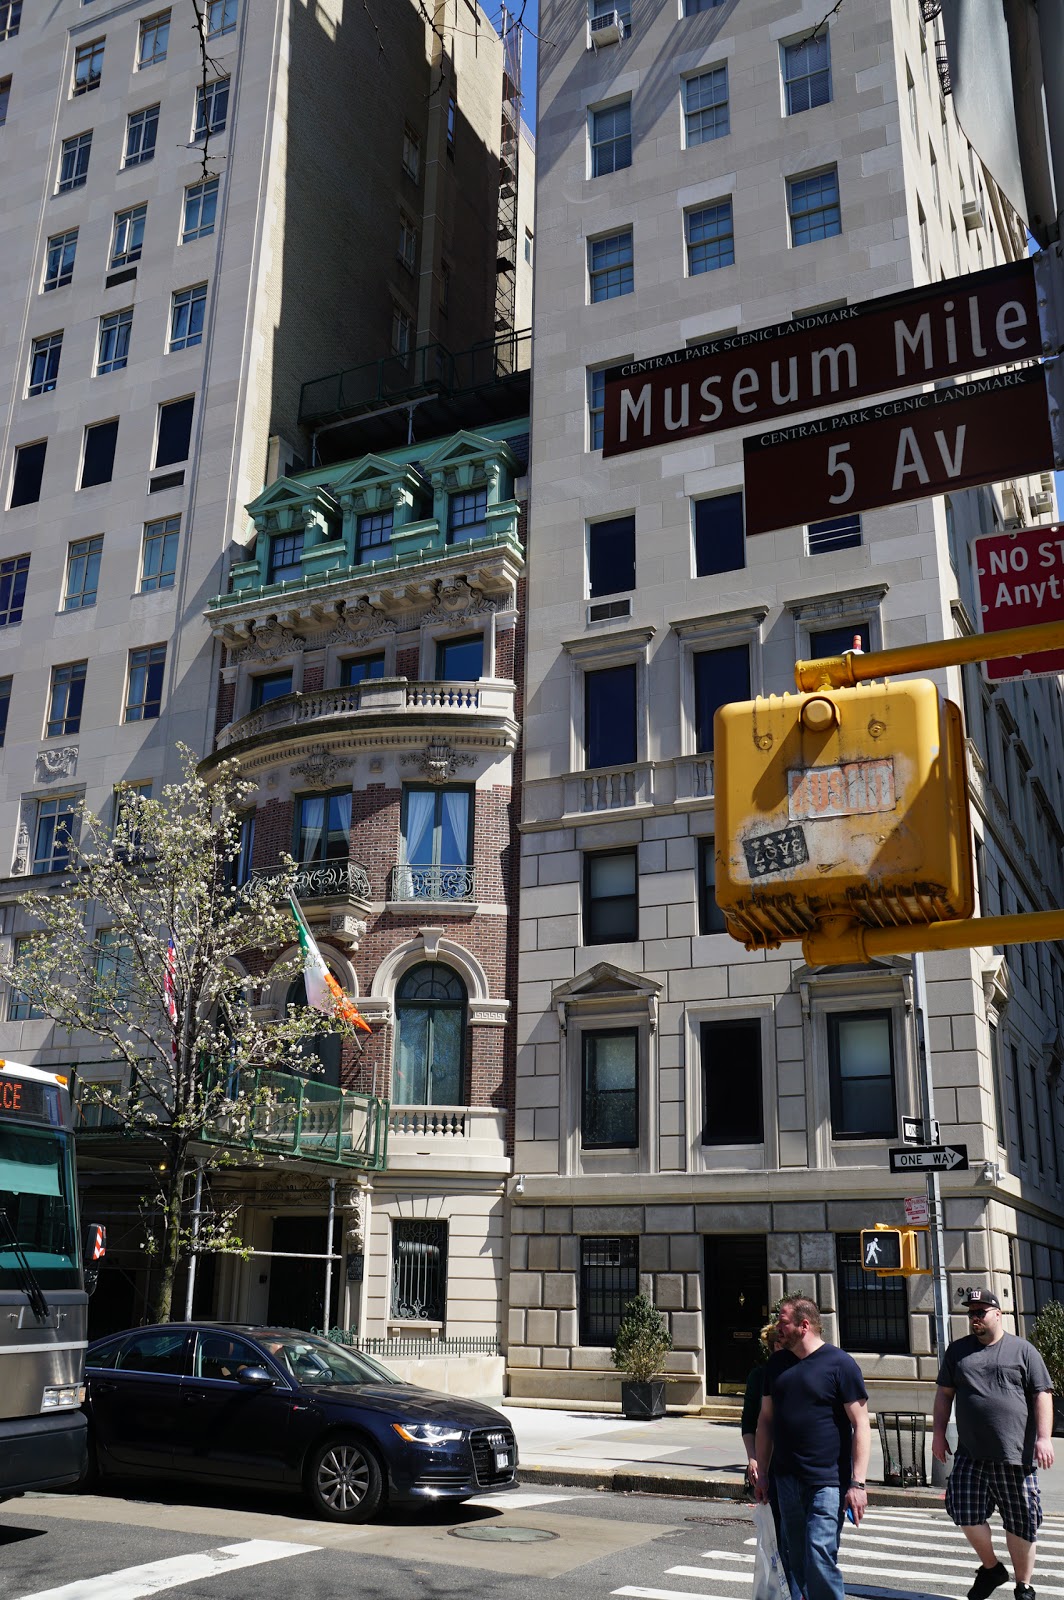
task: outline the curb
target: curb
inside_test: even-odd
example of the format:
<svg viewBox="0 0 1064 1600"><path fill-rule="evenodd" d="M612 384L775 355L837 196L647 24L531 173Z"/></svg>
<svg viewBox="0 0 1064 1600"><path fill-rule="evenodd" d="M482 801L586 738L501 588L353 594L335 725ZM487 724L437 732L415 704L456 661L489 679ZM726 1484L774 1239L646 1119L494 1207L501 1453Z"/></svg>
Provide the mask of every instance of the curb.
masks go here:
<svg viewBox="0 0 1064 1600"><path fill-rule="evenodd" d="M571 1466L560 1467L523 1464L519 1468L519 1479L522 1485L567 1486L617 1493L634 1493L664 1497L723 1500L752 1506L746 1486L738 1481L710 1477L696 1471L659 1469L655 1471ZM884 1486L871 1486L868 1491L868 1505L893 1508L941 1507L945 1490L926 1488L903 1489Z"/></svg>

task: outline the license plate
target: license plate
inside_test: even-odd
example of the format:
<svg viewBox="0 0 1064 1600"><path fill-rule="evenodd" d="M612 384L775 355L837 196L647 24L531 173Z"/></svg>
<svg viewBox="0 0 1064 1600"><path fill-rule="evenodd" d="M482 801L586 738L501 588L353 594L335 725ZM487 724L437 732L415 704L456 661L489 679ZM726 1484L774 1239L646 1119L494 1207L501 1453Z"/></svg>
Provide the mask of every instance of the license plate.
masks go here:
<svg viewBox="0 0 1064 1600"><path fill-rule="evenodd" d="M509 1452L505 1451L495 1451L495 1469L499 1472L509 1469L512 1464Z"/></svg>

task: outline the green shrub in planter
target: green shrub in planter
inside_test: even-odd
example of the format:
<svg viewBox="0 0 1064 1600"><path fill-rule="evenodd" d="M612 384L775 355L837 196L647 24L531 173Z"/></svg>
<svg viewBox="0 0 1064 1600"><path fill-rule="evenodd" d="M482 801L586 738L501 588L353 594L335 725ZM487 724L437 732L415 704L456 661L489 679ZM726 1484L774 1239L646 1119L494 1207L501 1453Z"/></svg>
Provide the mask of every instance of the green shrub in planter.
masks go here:
<svg viewBox="0 0 1064 1600"><path fill-rule="evenodd" d="M638 1419L651 1419L665 1414L665 1381L657 1377L672 1346L672 1340L664 1318L647 1297L640 1293L626 1306L619 1328L612 1356L613 1364L628 1376L630 1382L622 1384L622 1408L626 1417Z"/></svg>
<svg viewBox="0 0 1064 1600"><path fill-rule="evenodd" d="M1054 1432L1060 1432L1064 1418L1064 1305L1054 1300L1046 1303L1038 1315L1031 1333L1031 1342L1038 1349L1046 1364L1055 1390L1054 1401L1055 1423Z"/></svg>

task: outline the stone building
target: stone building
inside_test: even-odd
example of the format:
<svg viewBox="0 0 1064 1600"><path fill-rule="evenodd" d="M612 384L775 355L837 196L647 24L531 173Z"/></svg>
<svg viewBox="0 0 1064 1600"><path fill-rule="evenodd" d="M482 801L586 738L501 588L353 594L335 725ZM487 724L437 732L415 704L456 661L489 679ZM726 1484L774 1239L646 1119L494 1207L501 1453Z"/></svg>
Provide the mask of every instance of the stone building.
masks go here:
<svg viewBox="0 0 1064 1600"><path fill-rule="evenodd" d="M878 1403L927 1399L934 1370L931 1278L878 1278L860 1269L859 1229L901 1222L910 1183L887 1172L902 1116L919 1116L911 962L902 956L854 968L808 969L797 945L748 953L725 933L715 899L713 712L720 703L792 689L795 658L951 637L976 628L970 543L978 533L1053 517L1052 479L1024 479L752 537L744 527L742 434L737 429L602 457L606 368L1023 257L1025 233L954 117L936 4L887 0L840 8L765 0L629 4L622 0L542 0L540 27L555 47L540 58L525 782L508 1377L514 1395L615 1398L610 1348L624 1301L642 1286L668 1315L674 1342L670 1399L688 1403L743 1385L759 1323L782 1292L813 1293L827 1310L827 1335L858 1355ZM948 1293L987 1283L1020 1328L1064 1282L1060 1129L1062 954L1046 944L927 958L932 1062L942 1138L968 1144L971 1170L943 1177ZM1062 705L1055 677L991 688L976 668L938 673L939 687L964 707L980 912L1061 905Z"/></svg>

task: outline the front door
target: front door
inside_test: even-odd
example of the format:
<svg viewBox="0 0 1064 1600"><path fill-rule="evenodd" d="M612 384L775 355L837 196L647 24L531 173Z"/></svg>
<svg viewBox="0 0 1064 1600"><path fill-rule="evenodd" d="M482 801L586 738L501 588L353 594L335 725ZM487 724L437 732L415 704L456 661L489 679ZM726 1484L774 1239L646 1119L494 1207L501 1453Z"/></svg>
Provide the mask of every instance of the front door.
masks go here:
<svg viewBox="0 0 1064 1600"><path fill-rule="evenodd" d="M705 1298L706 1394L743 1393L748 1374L759 1358L758 1334L768 1317L767 1239L764 1235L722 1235L705 1237Z"/></svg>
<svg viewBox="0 0 1064 1600"><path fill-rule="evenodd" d="M327 1216L322 1215L278 1217L273 1222L272 1250L279 1253L271 1258L267 1318L269 1325L308 1331L336 1326L342 1261L332 1261L329 1318L325 1318L325 1259ZM338 1217L334 1225L334 1235L340 1232Z"/></svg>

